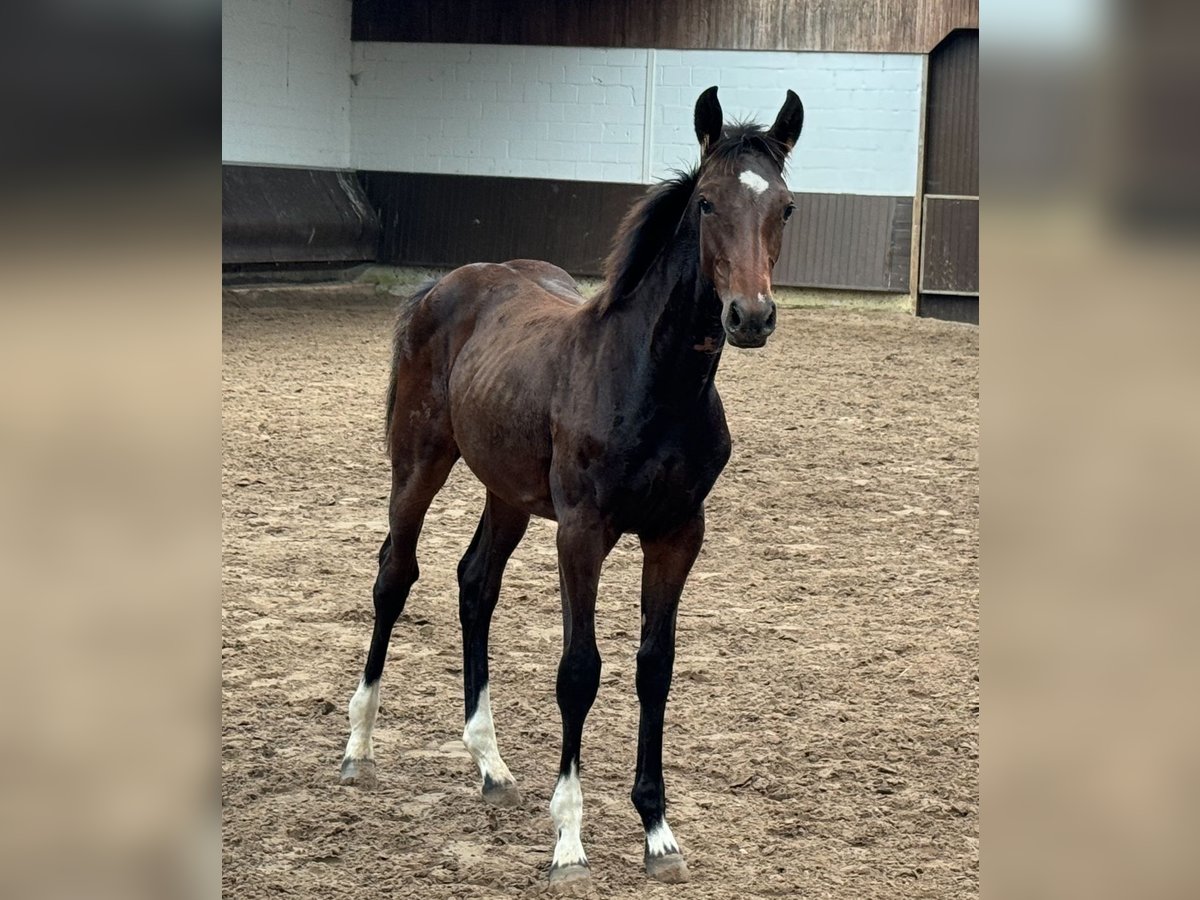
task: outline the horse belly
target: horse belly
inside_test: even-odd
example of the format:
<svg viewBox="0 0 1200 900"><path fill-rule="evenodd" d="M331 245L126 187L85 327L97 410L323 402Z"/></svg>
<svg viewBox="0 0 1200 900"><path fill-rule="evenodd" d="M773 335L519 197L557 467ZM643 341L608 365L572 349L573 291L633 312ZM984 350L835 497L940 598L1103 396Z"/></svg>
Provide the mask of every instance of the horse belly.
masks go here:
<svg viewBox="0 0 1200 900"><path fill-rule="evenodd" d="M551 451L547 413L535 399L533 384L516 373L488 375L487 371L471 370L471 360L466 360L460 385L451 384L451 416L455 439L464 462L487 489L511 505L532 515L554 519L549 484Z"/></svg>
<svg viewBox="0 0 1200 900"><path fill-rule="evenodd" d="M465 446L460 438L460 450L463 459L472 472L488 489L510 505L529 514L549 519L555 518L549 487L549 456L531 452L527 444L509 441L485 442L468 439Z"/></svg>

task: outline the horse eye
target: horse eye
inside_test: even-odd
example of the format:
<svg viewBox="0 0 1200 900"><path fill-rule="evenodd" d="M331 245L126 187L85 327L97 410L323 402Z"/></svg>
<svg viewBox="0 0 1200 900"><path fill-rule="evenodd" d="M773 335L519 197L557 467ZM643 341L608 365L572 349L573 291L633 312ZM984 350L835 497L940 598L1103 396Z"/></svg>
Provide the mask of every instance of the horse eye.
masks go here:
<svg viewBox="0 0 1200 900"><path fill-rule="evenodd" d="M789 204L785 209L783 215L783 220L786 222L790 218L793 213L795 209L794 204Z"/></svg>
<svg viewBox="0 0 1200 900"><path fill-rule="evenodd" d="M713 211L713 204L705 198L700 198L699 205L700 210L703 215L710 215Z"/></svg>

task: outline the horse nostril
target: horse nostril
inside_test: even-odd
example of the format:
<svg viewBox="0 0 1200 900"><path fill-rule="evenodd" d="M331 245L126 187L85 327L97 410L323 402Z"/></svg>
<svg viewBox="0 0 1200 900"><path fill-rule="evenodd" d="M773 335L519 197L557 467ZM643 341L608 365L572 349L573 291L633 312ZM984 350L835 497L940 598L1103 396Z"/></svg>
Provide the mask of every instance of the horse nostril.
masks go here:
<svg viewBox="0 0 1200 900"><path fill-rule="evenodd" d="M765 322L765 328L768 330L773 330L776 324L777 310L776 306L772 305L770 312Z"/></svg>
<svg viewBox="0 0 1200 900"><path fill-rule="evenodd" d="M742 319L735 302L730 305L729 318L729 326L735 330L739 329L742 323Z"/></svg>

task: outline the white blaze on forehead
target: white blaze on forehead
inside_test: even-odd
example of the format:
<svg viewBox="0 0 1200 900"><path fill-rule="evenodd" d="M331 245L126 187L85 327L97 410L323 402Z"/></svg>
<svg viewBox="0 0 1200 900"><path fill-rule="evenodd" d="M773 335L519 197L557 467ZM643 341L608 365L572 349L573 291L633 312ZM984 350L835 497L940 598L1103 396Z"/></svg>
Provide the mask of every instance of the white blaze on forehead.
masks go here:
<svg viewBox="0 0 1200 900"><path fill-rule="evenodd" d="M768 188L768 182L758 174L749 170L745 170L739 176L739 181L757 196Z"/></svg>

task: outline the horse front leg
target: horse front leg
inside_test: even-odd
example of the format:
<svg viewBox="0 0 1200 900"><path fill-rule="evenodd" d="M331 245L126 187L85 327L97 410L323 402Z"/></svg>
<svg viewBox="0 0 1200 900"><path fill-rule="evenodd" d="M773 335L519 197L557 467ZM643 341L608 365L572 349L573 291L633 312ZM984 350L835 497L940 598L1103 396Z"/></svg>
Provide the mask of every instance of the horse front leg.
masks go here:
<svg viewBox="0 0 1200 900"><path fill-rule="evenodd" d="M703 510L680 528L667 534L643 539L642 618L641 642L637 656L636 686L641 707L636 776L631 796L645 828L644 864L647 874L656 880L672 883L686 882L689 877L686 863L666 818L666 798L662 767L663 733L665 710L673 672L677 611L684 584L702 544L704 533Z"/></svg>
<svg viewBox="0 0 1200 900"><path fill-rule="evenodd" d="M598 583L603 561L615 543L615 536L599 522L560 517L557 542L564 623L564 644L557 676L557 700L562 719L562 746L558 776L550 805L550 811L557 830L557 839L549 875L550 884L555 887L590 878L590 872L581 839L582 795L580 776L581 741L584 722L598 692L601 661L595 638L594 618Z"/></svg>

